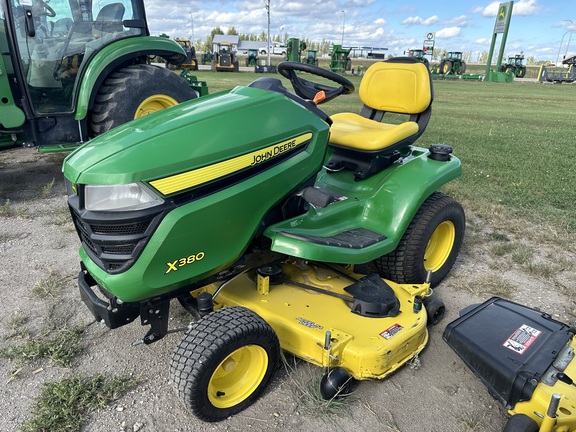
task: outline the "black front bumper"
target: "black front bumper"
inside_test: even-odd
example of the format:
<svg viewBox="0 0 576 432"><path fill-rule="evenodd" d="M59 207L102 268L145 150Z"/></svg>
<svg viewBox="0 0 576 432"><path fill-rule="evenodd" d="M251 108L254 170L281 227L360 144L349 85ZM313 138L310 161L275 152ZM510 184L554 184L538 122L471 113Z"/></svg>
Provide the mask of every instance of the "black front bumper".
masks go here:
<svg viewBox="0 0 576 432"><path fill-rule="evenodd" d="M82 300L91 312L97 321L102 322L111 329L117 328L130 323L140 316L140 303L121 303L114 297L109 298L108 301L104 300L97 295L95 290L99 288L96 282L90 274L83 268L78 275L78 283L80 294Z"/></svg>

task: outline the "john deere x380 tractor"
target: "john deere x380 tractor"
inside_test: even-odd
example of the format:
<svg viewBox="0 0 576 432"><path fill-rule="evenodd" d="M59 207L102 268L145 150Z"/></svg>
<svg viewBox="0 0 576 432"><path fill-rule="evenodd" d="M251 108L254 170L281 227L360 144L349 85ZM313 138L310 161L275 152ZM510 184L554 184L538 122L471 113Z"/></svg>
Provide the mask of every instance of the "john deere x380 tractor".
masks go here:
<svg viewBox="0 0 576 432"><path fill-rule="evenodd" d="M96 319L115 329L138 319L150 329L140 342L147 345L167 335L171 300L178 299L194 318L173 356L171 370L173 385L188 409L204 421L223 420L247 407L264 391L277 366L281 349L324 368L321 392L327 399L348 391L350 380L384 378L420 353L428 341L427 325L439 322L445 308L430 288L439 284L454 264L464 236L465 218L461 205L437 189L461 174L460 162L447 144L437 144L424 148L412 145L424 131L430 117L433 93L430 71L416 59L399 57L371 65L360 83L361 111L328 116L316 105L355 90L353 84L340 74L298 62L280 62L277 70L292 82L296 95L285 88L280 78L262 77L250 84L194 100L120 126L86 144L67 157L64 164L71 212L81 243L80 295ZM308 81L316 75L334 82L336 86Z"/></svg>
<svg viewBox="0 0 576 432"><path fill-rule="evenodd" d="M98 2L90 0L0 0L0 46L2 53L0 60L0 132L4 138L0 145L24 144L28 146L80 143L127 121L195 97L195 93L185 81L166 69L149 65L149 56L161 56L171 63L181 63L185 58L184 52L176 42L163 38L149 36L143 0L103 0Z"/></svg>

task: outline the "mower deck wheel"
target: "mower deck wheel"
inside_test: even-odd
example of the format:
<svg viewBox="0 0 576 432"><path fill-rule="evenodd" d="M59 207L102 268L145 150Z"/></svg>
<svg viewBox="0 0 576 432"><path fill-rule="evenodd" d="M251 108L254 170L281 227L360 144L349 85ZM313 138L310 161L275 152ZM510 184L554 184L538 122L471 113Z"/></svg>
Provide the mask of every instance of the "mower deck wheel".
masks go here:
<svg viewBox="0 0 576 432"><path fill-rule="evenodd" d="M324 374L321 380L320 387L321 397L326 400L330 400L339 397L349 395L351 391L352 377L343 367L335 367Z"/></svg>
<svg viewBox="0 0 576 432"><path fill-rule="evenodd" d="M434 298L429 300L427 299L423 302L426 310L427 316L427 325L436 325L444 318L445 314L445 305L439 298Z"/></svg>
<svg viewBox="0 0 576 432"><path fill-rule="evenodd" d="M270 325L254 312L242 307L225 307L212 312L194 324L178 345L173 355L170 371L172 381L186 408L196 416L205 421L221 421L241 411L251 405L264 391L277 367L280 355L280 347L278 337Z"/></svg>
<svg viewBox="0 0 576 432"><path fill-rule="evenodd" d="M504 428L503 432L538 432L539 428L538 424L531 418L524 414L515 414L509 419Z"/></svg>

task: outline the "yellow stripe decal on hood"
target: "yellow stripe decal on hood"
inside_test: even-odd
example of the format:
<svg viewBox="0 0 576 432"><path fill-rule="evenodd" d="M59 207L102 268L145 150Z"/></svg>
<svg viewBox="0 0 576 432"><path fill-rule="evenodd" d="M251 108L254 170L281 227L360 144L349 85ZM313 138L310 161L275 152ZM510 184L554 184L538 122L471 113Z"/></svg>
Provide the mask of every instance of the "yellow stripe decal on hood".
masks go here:
<svg viewBox="0 0 576 432"><path fill-rule="evenodd" d="M302 145L312 138L312 133L307 133L294 138L290 139L256 151L211 165L152 181L148 183L163 195L168 195L207 183L259 164L280 156L284 153Z"/></svg>

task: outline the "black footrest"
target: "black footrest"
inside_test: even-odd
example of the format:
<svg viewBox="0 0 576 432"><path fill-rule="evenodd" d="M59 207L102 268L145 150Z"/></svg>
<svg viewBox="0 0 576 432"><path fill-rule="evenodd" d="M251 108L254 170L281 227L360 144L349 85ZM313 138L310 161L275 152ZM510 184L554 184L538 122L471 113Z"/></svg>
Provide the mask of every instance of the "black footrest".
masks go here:
<svg viewBox="0 0 576 432"><path fill-rule="evenodd" d="M281 232L281 235L292 238L322 245L340 247L354 249L361 249L375 244L386 239L387 236L362 228L346 231L330 237L322 237L301 235L285 232Z"/></svg>

